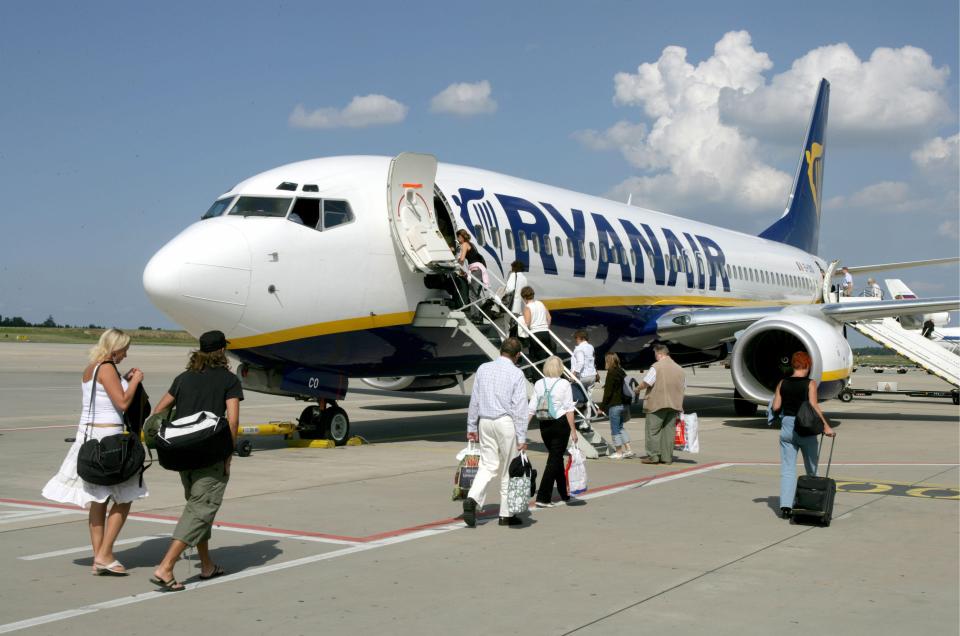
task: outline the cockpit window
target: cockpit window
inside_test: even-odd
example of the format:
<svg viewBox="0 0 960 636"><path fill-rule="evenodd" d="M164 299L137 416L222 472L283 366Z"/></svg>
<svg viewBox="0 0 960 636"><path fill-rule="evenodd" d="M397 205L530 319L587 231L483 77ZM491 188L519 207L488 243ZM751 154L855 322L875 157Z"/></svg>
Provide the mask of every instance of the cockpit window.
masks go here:
<svg viewBox="0 0 960 636"><path fill-rule="evenodd" d="M320 199L298 198L288 218L291 221L305 226L311 228L317 228L320 216Z"/></svg>
<svg viewBox="0 0 960 636"><path fill-rule="evenodd" d="M221 199L216 200L206 212L202 215L201 219L206 219L219 216L223 214L227 210L234 199L234 197L226 197Z"/></svg>
<svg viewBox="0 0 960 636"><path fill-rule="evenodd" d="M323 229L326 230L341 224L352 222L355 219L349 205L346 201L330 200L323 200Z"/></svg>
<svg viewBox="0 0 960 636"><path fill-rule="evenodd" d="M259 197L240 197L230 213L230 215L273 217L285 217L292 201L292 198Z"/></svg>

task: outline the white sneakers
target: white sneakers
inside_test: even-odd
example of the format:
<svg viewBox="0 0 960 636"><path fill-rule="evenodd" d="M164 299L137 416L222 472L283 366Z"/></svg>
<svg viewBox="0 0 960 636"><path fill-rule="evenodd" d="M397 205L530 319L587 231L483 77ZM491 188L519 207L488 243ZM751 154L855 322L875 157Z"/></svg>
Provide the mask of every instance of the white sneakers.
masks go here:
<svg viewBox="0 0 960 636"><path fill-rule="evenodd" d="M612 454L607 456L607 458L615 460L619 460L624 458L623 454L619 452L616 452Z"/></svg>

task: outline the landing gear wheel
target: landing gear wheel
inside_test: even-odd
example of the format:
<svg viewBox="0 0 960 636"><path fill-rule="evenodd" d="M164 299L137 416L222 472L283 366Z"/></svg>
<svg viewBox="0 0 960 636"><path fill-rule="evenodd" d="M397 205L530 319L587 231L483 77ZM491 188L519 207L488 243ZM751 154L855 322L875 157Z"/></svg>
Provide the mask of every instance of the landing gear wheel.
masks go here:
<svg viewBox="0 0 960 636"><path fill-rule="evenodd" d="M823 527L829 527L831 523L832 519L830 515L828 515L821 518L820 525Z"/></svg>
<svg viewBox="0 0 960 636"><path fill-rule="evenodd" d="M320 419L322 423L326 438L334 441L335 445L340 446L344 446L349 438L350 430L349 418L344 410L337 406L330 406L322 412Z"/></svg>
<svg viewBox="0 0 960 636"><path fill-rule="evenodd" d="M854 396L853 392L847 389L845 389L840 392L838 396L842 403L847 403L852 402Z"/></svg>
<svg viewBox="0 0 960 636"><path fill-rule="evenodd" d="M736 416L747 417L756 416L758 405L748 400L743 399L739 391L735 390L734 393L734 408Z"/></svg>
<svg viewBox="0 0 960 636"><path fill-rule="evenodd" d="M248 457L252 452L252 442L249 440L241 440L237 443L236 450L237 454L241 457Z"/></svg>
<svg viewBox="0 0 960 636"><path fill-rule="evenodd" d="M322 439L326 437L326 430L323 426L322 421L322 412L319 406L307 406L302 412L298 421L299 422L298 431L300 438L309 440L318 439Z"/></svg>

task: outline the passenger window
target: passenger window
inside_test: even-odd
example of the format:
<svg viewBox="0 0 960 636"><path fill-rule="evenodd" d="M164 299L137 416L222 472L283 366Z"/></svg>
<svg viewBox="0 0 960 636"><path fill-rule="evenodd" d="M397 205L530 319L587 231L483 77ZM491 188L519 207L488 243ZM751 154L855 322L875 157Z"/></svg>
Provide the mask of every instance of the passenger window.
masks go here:
<svg viewBox="0 0 960 636"><path fill-rule="evenodd" d="M513 243L514 243L513 238L513 234L512 230L504 230L504 235L506 247L512 250L514 246Z"/></svg>
<svg viewBox="0 0 960 636"><path fill-rule="evenodd" d="M578 242L578 248L579 256L581 259L585 259L585 254L584 241L580 240Z"/></svg>
<svg viewBox="0 0 960 636"><path fill-rule="evenodd" d="M619 264L619 254L618 250L616 246L612 246L609 248L610 252L610 259L611 263L615 264Z"/></svg>
<svg viewBox="0 0 960 636"><path fill-rule="evenodd" d="M626 250L622 247L623 246L619 247L620 257L620 261L625 264L627 264L628 263Z"/></svg>
<svg viewBox="0 0 960 636"><path fill-rule="evenodd" d="M597 257L595 244L592 242L590 242L589 245L590 256L591 260L595 261Z"/></svg>
<svg viewBox="0 0 960 636"><path fill-rule="evenodd" d="M263 197L247 197L240 197L230 213L230 215L272 217L286 217L288 211L293 200L292 198Z"/></svg>
<svg viewBox="0 0 960 636"><path fill-rule="evenodd" d="M295 203L292 210L287 218L290 221L313 229L317 228L320 218L320 199L298 198Z"/></svg>
<svg viewBox="0 0 960 636"><path fill-rule="evenodd" d="M535 253L539 253L540 247L539 235L535 233L531 233L530 237L533 251Z"/></svg>
<svg viewBox="0 0 960 636"><path fill-rule="evenodd" d="M599 249L600 263L607 262L608 258L608 250L606 245L600 244Z"/></svg>
<svg viewBox="0 0 960 636"><path fill-rule="evenodd" d="M545 235L543 242L543 249L545 254L550 255L552 254L552 244L549 235Z"/></svg>
<svg viewBox="0 0 960 636"><path fill-rule="evenodd" d="M207 211L202 215L201 219L206 219L216 217L222 215L227 210L234 199L234 197L227 197L215 201Z"/></svg>
<svg viewBox="0 0 960 636"><path fill-rule="evenodd" d="M567 241L567 250L569 254L573 257L575 255L573 242L572 240L568 238Z"/></svg>
<svg viewBox="0 0 960 636"><path fill-rule="evenodd" d="M500 248L500 242L499 231L496 227L490 230L490 234L491 242L495 248Z"/></svg>
<svg viewBox="0 0 960 636"><path fill-rule="evenodd" d="M323 222L323 229L329 229L336 226L352 222L354 218L349 205L346 201L328 200L323 200L324 215Z"/></svg>
<svg viewBox="0 0 960 636"><path fill-rule="evenodd" d="M636 265L636 252L632 247L630 250L630 258L631 264Z"/></svg>
<svg viewBox="0 0 960 636"><path fill-rule="evenodd" d="M484 246L485 242L483 228L481 225L478 224L474 226L474 235L477 241L480 246Z"/></svg>
<svg viewBox="0 0 960 636"><path fill-rule="evenodd" d="M558 258L564 255L563 247L563 243L559 236L555 238L556 250Z"/></svg>
<svg viewBox="0 0 960 636"><path fill-rule="evenodd" d="M517 246L520 252L527 252L528 250L526 232L520 229L517 234Z"/></svg>

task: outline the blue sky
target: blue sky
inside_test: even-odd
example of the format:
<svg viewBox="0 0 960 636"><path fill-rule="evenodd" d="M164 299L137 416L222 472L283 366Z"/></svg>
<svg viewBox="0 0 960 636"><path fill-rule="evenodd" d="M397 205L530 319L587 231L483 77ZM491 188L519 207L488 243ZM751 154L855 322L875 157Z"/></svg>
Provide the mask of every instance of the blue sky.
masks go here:
<svg viewBox="0 0 960 636"><path fill-rule="evenodd" d="M859 264L957 255L958 5L954 2L925 2L920 10L895 2L779 3L497 3L470 8L452 3L138 3L0 3L0 187L4 200L0 241L0 313L40 321L51 313L59 322L172 326L146 299L139 280L151 253L201 214L216 196L247 176L293 160L341 154L394 154L407 150L431 152L443 161L473 165L617 199L633 192L636 203L746 231L757 231L777 218L787 194L781 182L792 179L813 94L803 82L824 67L835 71L828 137L821 254ZM690 84L678 84L679 95L656 94L640 66L659 73L682 57L666 47L683 47L691 75L719 87L719 120L707 127L681 126ZM956 266L902 272L921 295L955 295L959 284ZM342 112L352 99L372 95L392 109L394 124L336 127L351 118ZM697 135L727 139L735 161L722 172L715 161L692 162L685 152ZM452 84L489 82L476 115L469 103L431 108L432 99ZM725 69L744 76L729 85L710 68L720 42L726 43ZM290 123L296 106L320 117L335 127L309 128ZM653 111L669 96L669 118ZM661 140L649 135L658 124L668 132ZM745 194L741 181L760 184Z"/></svg>

